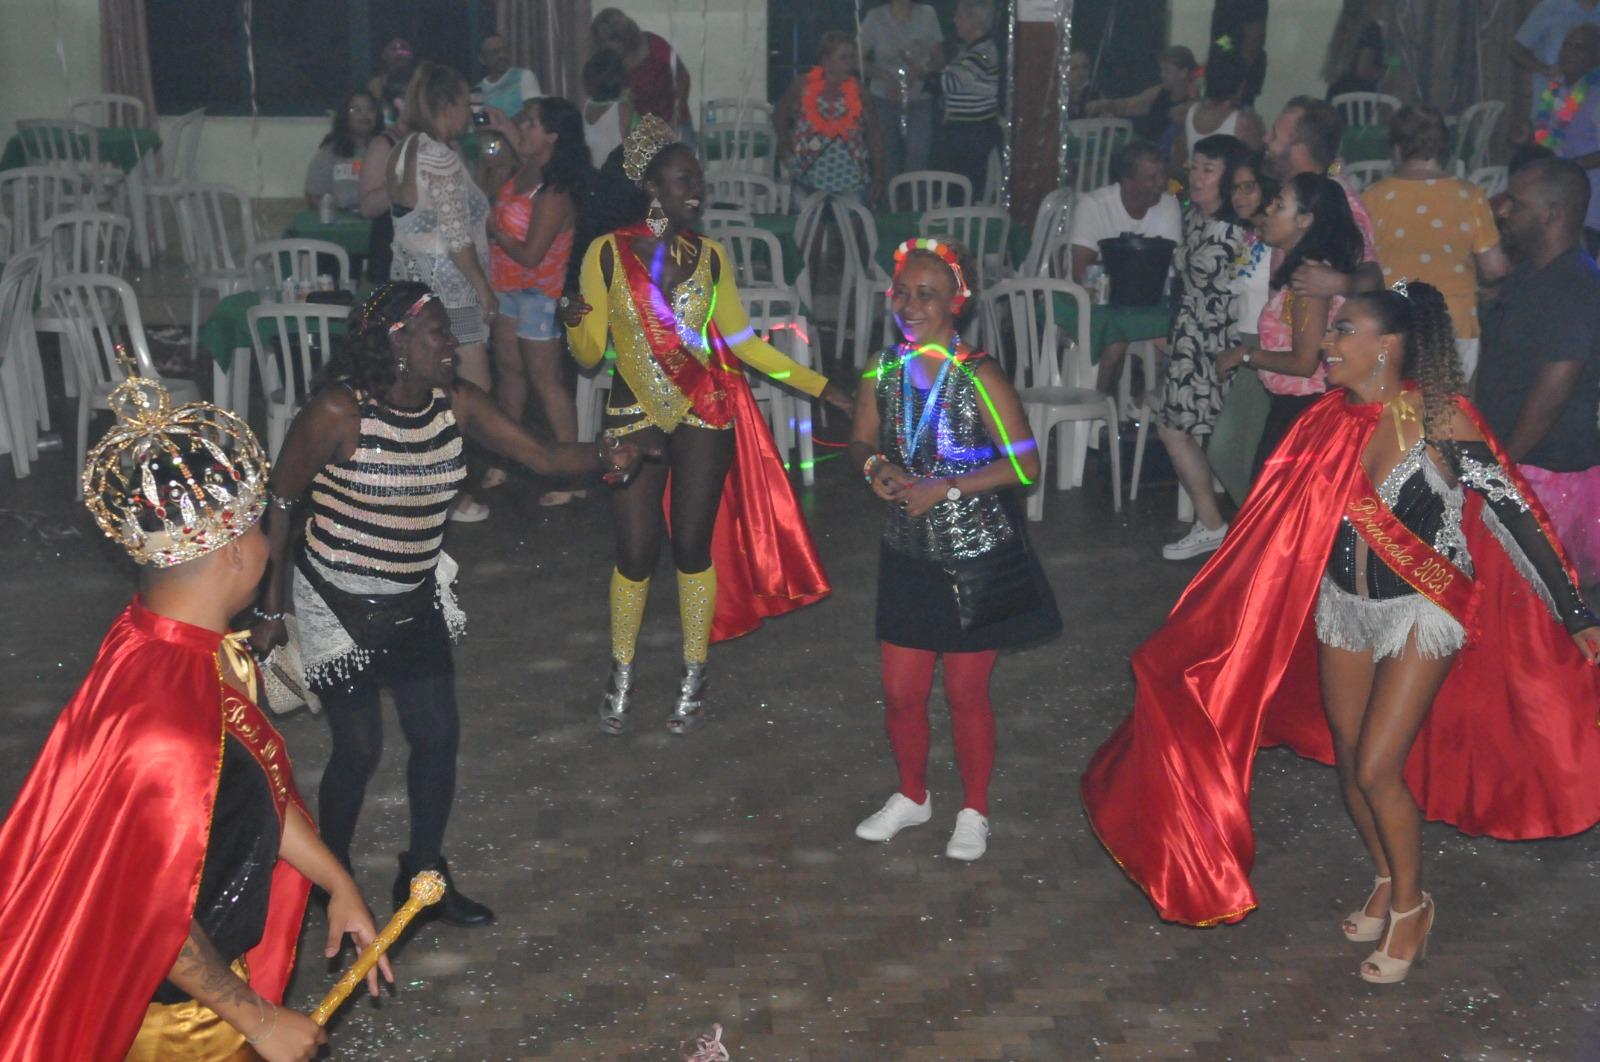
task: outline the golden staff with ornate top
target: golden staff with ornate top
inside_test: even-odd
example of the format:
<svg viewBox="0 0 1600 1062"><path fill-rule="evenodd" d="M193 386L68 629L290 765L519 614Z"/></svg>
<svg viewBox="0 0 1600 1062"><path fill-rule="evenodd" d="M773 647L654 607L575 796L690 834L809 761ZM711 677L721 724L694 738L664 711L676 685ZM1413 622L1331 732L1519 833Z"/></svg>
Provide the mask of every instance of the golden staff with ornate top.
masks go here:
<svg viewBox="0 0 1600 1062"><path fill-rule="evenodd" d="M412 878L409 897L384 928L334 986L309 1017L320 1026L325 1024L423 907L439 902L445 894L445 880L437 871L423 871Z"/></svg>

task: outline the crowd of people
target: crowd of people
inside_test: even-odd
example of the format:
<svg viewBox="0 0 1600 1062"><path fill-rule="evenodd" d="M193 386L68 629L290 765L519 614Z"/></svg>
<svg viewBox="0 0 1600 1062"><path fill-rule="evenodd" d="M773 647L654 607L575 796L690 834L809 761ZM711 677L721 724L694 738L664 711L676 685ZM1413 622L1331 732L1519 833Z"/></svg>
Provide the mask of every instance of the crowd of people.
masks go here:
<svg viewBox="0 0 1600 1062"><path fill-rule="evenodd" d="M316 1024L279 1006L308 894L327 908L330 954L377 931L349 873L363 799L382 747L381 690L390 691L404 738L410 823L392 894L397 908L423 870L444 880L435 918L476 927L496 914L458 886L445 855L460 739L452 645L466 626L444 542L449 520L478 521L513 463L555 479L541 505L604 493L614 530L608 671L596 698L598 730L616 738L636 728L635 651L663 547L675 570L683 666L665 729L686 736L710 718L710 645L828 596L831 584L745 373L751 368L853 417L848 455L883 508L875 628L896 790L854 833L877 843L931 820L929 692L941 668L962 791L945 855L970 862L987 853L997 723L989 689L1000 652L1041 645L1064 625L1019 502L1041 471L1028 417L1000 359L962 338L974 306L970 251L940 238L909 239L896 250L888 299L895 327L853 394L753 334L728 254L701 230L707 182L693 147L686 69L669 44L613 8L596 15L583 103L542 95L499 36L483 41L482 126L508 147L505 165L481 188L455 147L474 120L473 87L393 41L371 86L351 94L313 163L305 191L385 220L385 282L361 299L270 471L248 427L213 406L172 407L157 384L134 377L113 396L120 422L88 458L86 500L102 529L141 565L140 593L109 632L89 678L59 721L0 834L0 1030L26 1030L26 1057L158 1057L178 1043L209 1057L311 1058L324 1037ZM1562 152L1577 133L1542 106L1500 206L1445 168L1449 137L1438 111L1410 104L1389 124L1395 171L1359 194L1337 175L1344 120L1324 98L1295 95L1268 125L1253 107L1265 66L1264 3L1219 3L1202 84L1188 48L1163 51L1159 84L1131 98L1083 100L1086 114L1138 117L1141 135L1117 151L1112 182L1074 204L1068 269L1080 284L1099 263L1101 241L1130 233L1171 240L1178 287L1162 373L1147 404L1197 519L1162 555L1210 558L1133 661L1135 706L1083 773L1082 796L1096 835L1165 919L1199 926L1241 920L1254 906L1249 784L1256 750L1275 743L1330 764L1375 873L1371 894L1337 928L1345 940L1380 943L1357 970L1374 984L1405 980L1435 925L1419 830L1424 816L1509 840L1574 834L1600 821L1600 624L1583 595L1600 577L1600 274L1584 242L1596 207L1589 156ZM937 161L982 183L1003 81L989 0L960 0L950 52L927 5L890 0L863 20L861 43L835 32L775 111L780 152L799 186L876 197L889 173ZM268 661L291 640L334 736L311 828L245 644ZM112 1007L75 1006L75 964L113 935L137 961ZM564 351L584 370L616 356L598 441L580 443ZM1383 50L1366 4L1346 4L1335 67L1369 81ZM1549 91L1584 85L1600 56L1600 32L1585 21L1564 33ZM1114 387L1126 351L1107 349L1100 386ZM522 422L531 396L550 431L542 440ZM126 815L106 793L153 794ZM39 1009L86 1015L81 1021L26 1022Z"/></svg>

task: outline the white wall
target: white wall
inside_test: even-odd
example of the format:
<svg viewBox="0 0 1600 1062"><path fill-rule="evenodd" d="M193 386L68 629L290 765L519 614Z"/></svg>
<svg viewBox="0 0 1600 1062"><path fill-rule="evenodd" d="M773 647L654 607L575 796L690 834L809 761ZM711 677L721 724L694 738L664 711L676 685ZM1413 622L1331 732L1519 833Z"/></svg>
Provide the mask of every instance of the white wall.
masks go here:
<svg viewBox="0 0 1600 1062"><path fill-rule="evenodd" d="M1320 75L1327 48L1341 5L1333 0L1273 0L1267 25L1268 70L1264 86L1255 106L1269 124L1287 100L1298 94L1323 95L1327 86ZM1203 62L1207 49L1212 0L1171 0L1171 44L1189 46Z"/></svg>
<svg viewBox="0 0 1600 1062"><path fill-rule="evenodd" d="M0 138L9 138L18 118L64 116L68 97L100 92L98 0L0 0ZM765 94L767 0L620 0L645 29L664 35L678 50L692 77L696 107L705 90L717 97ZM202 138L198 167L203 178L233 184L255 197L299 197L307 164L329 125L325 118L276 118L260 120L258 138L252 139L248 117L209 117ZM57 24L66 59L65 76L57 52Z"/></svg>

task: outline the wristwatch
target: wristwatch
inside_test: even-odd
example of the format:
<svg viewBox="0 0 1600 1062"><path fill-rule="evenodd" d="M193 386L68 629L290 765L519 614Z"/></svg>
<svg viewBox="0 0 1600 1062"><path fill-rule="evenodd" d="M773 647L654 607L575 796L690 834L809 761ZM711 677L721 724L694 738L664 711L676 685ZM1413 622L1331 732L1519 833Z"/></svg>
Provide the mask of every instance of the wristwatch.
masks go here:
<svg viewBox="0 0 1600 1062"><path fill-rule="evenodd" d="M948 481L948 487L945 493L945 499L950 502L954 502L960 500L963 496L963 492L959 486L955 485L953 481Z"/></svg>
<svg viewBox="0 0 1600 1062"><path fill-rule="evenodd" d="M1247 365L1247 366L1252 364L1253 352L1251 348L1245 347L1242 354L1242 364Z"/></svg>

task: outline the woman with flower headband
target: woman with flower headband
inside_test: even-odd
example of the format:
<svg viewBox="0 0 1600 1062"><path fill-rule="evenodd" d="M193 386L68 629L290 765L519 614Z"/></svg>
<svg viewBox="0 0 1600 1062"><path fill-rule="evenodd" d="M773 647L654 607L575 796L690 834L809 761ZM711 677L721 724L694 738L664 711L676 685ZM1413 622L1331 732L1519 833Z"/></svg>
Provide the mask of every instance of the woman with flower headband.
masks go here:
<svg viewBox="0 0 1600 1062"><path fill-rule="evenodd" d="M806 191L856 194L873 203L882 192L884 177L882 137L873 107L865 106L857 69L858 55L854 39L844 32L830 31L824 34L818 49L818 65L795 79L778 103L773 116L780 159L797 188Z"/></svg>
<svg viewBox="0 0 1600 1062"><path fill-rule="evenodd" d="M457 565L440 550L446 515L466 476L463 448L466 439L548 476L604 472L623 479L639 462L639 448L633 444L541 443L505 415L480 388L456 377L456 341L440 299L418 282L393 282L378 289L351 313L349 337L326 366L322 384L291 425L272 476L271 565L251 639L263 653L287 641L284 612L294 612L307 683L321 698L334 740L319 792L319 814L327 844L346 866L366 786L382 751L380 687L389 687L409 747L407 786L411 817L409 848L402 856L393 894L398 907L415 872L433 868L446 876L447 897L431 911L452 925L478 925L492 920L491 911L456 890L441 853L454 790L459 729L450 642L464 632L465 620L450 589ZM304 543L291 554L292 513L305 501Z"/></svg>
<svg viewBox="0 0 1600 1062"><path fill-rule="evenodd" d="M796 364L753 335L740 304L731 262L717 243L695 231L701 212L704 178L692 151L659 119L647 114L624 144L624 170L641 191L633 213L638 220L592 242L582 264L580 297L561 300L573 356L588 369L614 347L617 367L604 417L605 438L634 440L663 452L665 460L646 464L632 484L611 492L618 561L610 580L611 669L600 713L603 731L615 735L628 728L634 657L646 597L664 537L669 537L678 584L684 668L668 729L681 735L704 720L708 643L745 634L768 618L820 599L830 591L775 446L750 393L740 362L848 411L850 397L820 374Z"/></svg>
<svg viewBox="0 0 1600 1062"><path fill-rule="evenodd" d="M988 787L995 751L995 724L988 687L999 650L1037 643L1061 630L1053 596L1028 545L1022 506L1014 488L1037 479L1040 463L1022 404L996 360L965 345L955 327L971 294L959 253L946 242L921 237L898 247L890 302L905 341L875 357L857 399L850 453L874 494L887 503L880 552L876 633L880 642L886 725L901 784L881 809L857 825L857 837L883 842L931 817L931 798L924 783L930 736L927 707L935 664L941 660L964 796L945 855L975 861L987 851Z"/></svg>
<svg viewBox="0 0 1600 1062"><path fill-rule="evenodd" d="M309 1017L280 1006L292 970L308 889L313 882L329 896L325 956L336 956L347 933L362 948L375 938L374 922L351 876L321 841L297 794L283 741L261 709L259 672L229 620L252 602L269 554L258 520L268 505L266 456L248 427L232 414L198 401L174 408L160 384L134 376L110 392L119 424L90 451L82 476L85 502L102 530L140 565L138 593L108 631L89 675L58 720L0 831L0 1025L7 1059L312 1059L327 1037ZM376 970L367 985L378 994Z"/></svg>
<svg viewBox="0 0 1600 1062"><path fill-rule="evenodd" d="M1199 926L1241 920L1257 903L1248 879L1254 853L1250 816L1250 777L1257 747L1280 744L1336 767L1344 799L1377 873L1371 894L1339 927L1345 940L1383 943L1359 966L1360 977L1375 984L1402 981L1423 953L1436 913L1422 882L1422 819L1450 821L1468 834L1525 840L1578 833L1600 821L1599 626L1534 495L1465 398L1447 304L1432 285L1401 283L1394 289L1352 295L1338 310L1322 344L1330 392L1297 420L1245 502L1225 542L1180 598L1163 627L1133 655L1137 696L1131 716L1097 752L1081 783L1084 801L1099 839L1166 919Z"/></svg>

